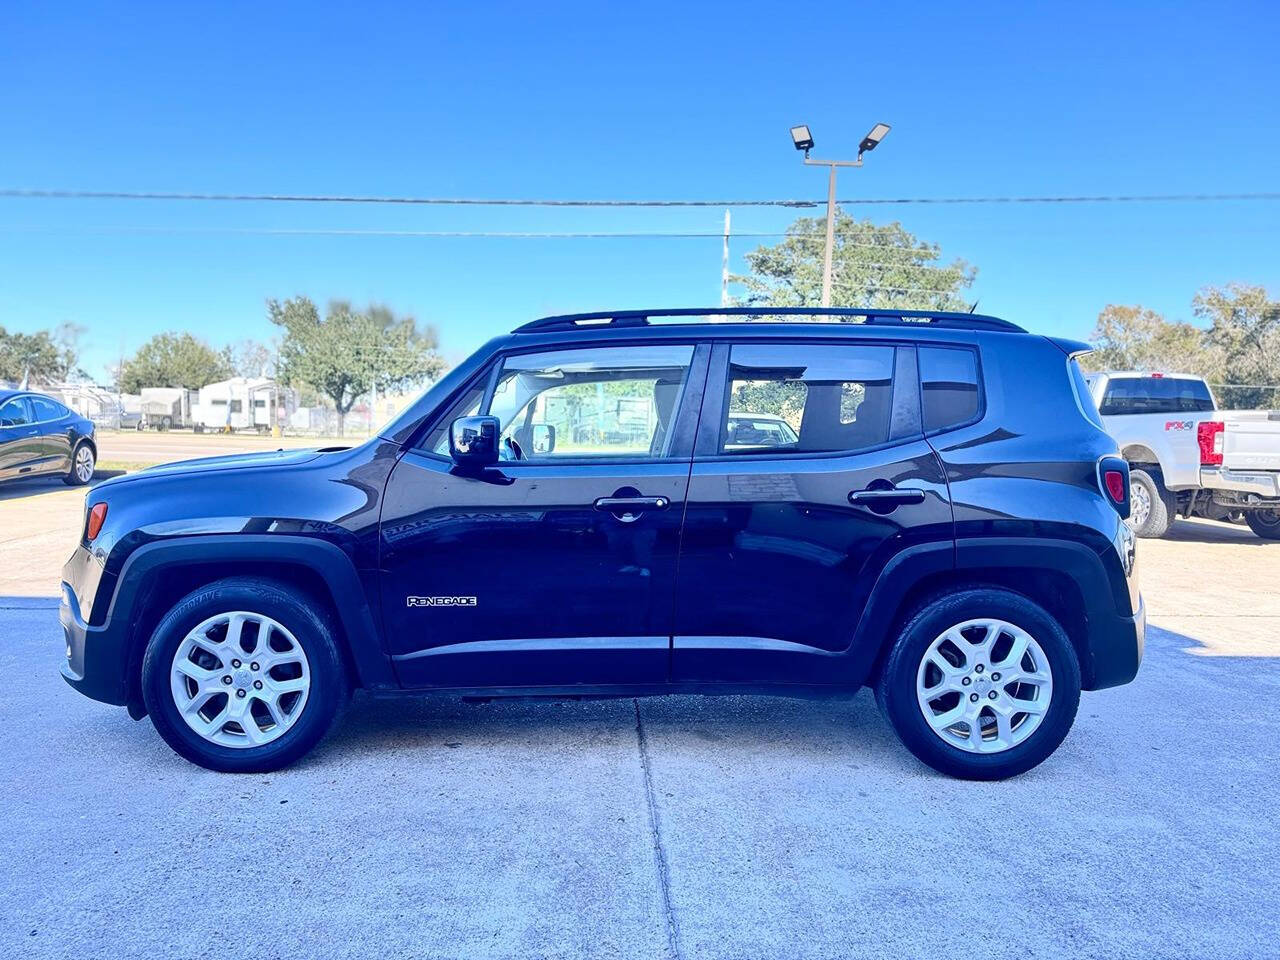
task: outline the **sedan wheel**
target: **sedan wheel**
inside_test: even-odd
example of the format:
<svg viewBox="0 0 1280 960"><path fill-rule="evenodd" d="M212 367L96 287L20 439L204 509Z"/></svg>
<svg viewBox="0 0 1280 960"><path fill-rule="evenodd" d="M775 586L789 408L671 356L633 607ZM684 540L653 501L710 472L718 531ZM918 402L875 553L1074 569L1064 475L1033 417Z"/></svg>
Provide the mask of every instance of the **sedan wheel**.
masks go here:
<svg viewBox="0 0 1280 960"><path fill-rule="evenodd" d="M87 485L92 479L96 465L96 458L93 449L88 442L83 442L74 450L70 469L63 477L64 482L73 486Z"/></svg>
<svg viewBox="0 0 1280 960"><path fill-rule="evenodd" d="M961 622L942 632L926 650L917 670L916 691L919 707L933 732L947 744L969 752L987 754L1009 750L1029 738L1041 724L1050 706L1053 694L1053 675L1045 652L1029 633L1008 621L994 619L978 619Z"/></svg>
<svg viewBox="0 0 1280 960"><path fill-rule="evenodd" d="M310 663L302 647L290 631L269 616L245 611L234 611L207 618L188 633L175 651L170 672L170 686L175 706L187 726L206 741L226 747L249 748L267 744L284 735L303 713L311 687Z"/></svg>

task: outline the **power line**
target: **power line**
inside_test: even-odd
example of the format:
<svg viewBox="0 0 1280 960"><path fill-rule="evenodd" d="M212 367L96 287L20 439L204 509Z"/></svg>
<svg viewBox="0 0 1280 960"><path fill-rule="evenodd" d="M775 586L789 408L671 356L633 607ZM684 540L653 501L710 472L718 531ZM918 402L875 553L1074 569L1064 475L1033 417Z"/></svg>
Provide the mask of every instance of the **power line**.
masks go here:
<svg viewBox="0 0 1280 960"><path fill-rule="evenodd" d="M766 207L811 208L824 206L825 201L794 198L787 199L673 200L475 198L394 196L216 193L190 192L55 190L5 188L0 190L0 198L252 202L466 206L568 207L576 208L664 207ZM1235 193L1135 194L1031 196L860 198L838 200L839 204L858 205L953 204L1041 204L1177 202L1266 201L1280 200L1280 192L1244 192Z"/></svg>

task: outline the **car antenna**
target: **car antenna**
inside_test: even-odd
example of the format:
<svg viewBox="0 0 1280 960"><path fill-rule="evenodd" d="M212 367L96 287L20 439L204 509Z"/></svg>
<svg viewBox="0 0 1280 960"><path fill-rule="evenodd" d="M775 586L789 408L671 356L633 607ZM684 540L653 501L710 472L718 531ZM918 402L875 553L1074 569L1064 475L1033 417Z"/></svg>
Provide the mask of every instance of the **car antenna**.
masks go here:
<svg viewBox="0 0 1280 960"><path fill-rule="evenodd" d="M981 300L975 300L974 304L971 307L969 311L968 311L971 315L975 313L978 306Z"/></svg>

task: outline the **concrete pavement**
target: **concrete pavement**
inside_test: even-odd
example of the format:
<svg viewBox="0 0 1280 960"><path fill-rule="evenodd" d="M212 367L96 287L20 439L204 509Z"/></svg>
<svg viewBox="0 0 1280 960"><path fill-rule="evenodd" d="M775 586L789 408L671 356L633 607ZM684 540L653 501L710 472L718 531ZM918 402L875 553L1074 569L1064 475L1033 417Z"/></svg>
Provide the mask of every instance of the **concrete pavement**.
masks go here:
<svg viewBox="0 0 1280 960"><path fill-rule="evenodd" d="M1154 628L1139 680L1127 687L1085 695L1075 729L1054 758L1022 778L999 784L967 784L934 775L899 746L868 695L827 702L735 697L565 703L358 699L334 736L296 768L265 776L226 777L195 768L171 753L147 723L75 695L56 674L61 645L55 612L45 600L0 600L0 727L10 737L0 757L6 828L0 832L0 957L505 957L754 958L975 956L994 957L1257 957L1277 954L1280 841L1273 812L1280 804L1280 657L1200 656L1195 641Z"/></svg>

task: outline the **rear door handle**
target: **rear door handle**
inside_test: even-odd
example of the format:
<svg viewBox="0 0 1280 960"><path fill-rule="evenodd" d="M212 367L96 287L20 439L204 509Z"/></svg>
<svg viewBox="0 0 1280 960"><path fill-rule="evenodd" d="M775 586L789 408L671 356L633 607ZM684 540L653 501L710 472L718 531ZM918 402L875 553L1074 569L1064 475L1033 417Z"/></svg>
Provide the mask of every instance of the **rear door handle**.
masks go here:
<svg viewBox="0 0 1280 960"><path fill-rule="evenodd" d="M669 505L669 499L665 497L603 497L594 501L595 509L606 512L627 514L645 511L666 509Z"/></svg>
<svg viewBox="0 0 1280 960"><path fill-rule="evenodd" d="M867 489L849 492L848 498L850 503L866 505L876 507L893 507L901 505L922 503L925 499L925 491L917 488L890 488L888 489Z"/></svg>

